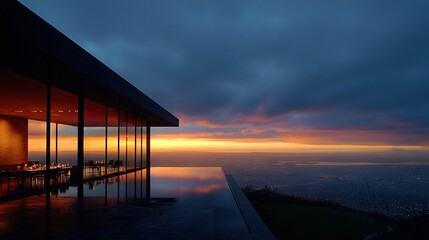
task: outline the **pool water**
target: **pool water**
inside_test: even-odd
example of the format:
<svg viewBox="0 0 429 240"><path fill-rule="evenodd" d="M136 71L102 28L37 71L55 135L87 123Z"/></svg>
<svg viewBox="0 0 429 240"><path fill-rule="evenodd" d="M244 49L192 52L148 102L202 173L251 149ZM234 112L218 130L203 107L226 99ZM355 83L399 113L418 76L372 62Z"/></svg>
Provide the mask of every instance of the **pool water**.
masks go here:
<svg viewBox="0 0 429 240"><path fill-rule="evenodd" d="M226 236L248 234L249 231L227 183L224 173L221 168L213 167L153 167L151 171L151 184L150 188L151 200L146 200L147 187L145 178L146 174L145 170L100 180L88 182L79 186L73 186L50 193L25 198L0 204L0 239L14 239L26 237L37 238L48 238L68 239L77 237L81 239L116 239L120 238L133 239L207 239Z"/></svg>

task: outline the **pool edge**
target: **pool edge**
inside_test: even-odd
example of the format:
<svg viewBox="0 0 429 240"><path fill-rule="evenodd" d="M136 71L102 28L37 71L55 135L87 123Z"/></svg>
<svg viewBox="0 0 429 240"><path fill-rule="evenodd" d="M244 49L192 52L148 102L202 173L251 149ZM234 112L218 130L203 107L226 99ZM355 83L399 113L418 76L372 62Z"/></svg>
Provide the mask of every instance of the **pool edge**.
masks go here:
<svg viewBox="0 0 429 240"><path fill-rule="evenodd" d="M235 200L238 206L246 224L249 229L250 233L257 239L275 240L276 239L270 230L260 217L250 202L244 194L232 175L228 174L225 174L226 179Z"/></svg>

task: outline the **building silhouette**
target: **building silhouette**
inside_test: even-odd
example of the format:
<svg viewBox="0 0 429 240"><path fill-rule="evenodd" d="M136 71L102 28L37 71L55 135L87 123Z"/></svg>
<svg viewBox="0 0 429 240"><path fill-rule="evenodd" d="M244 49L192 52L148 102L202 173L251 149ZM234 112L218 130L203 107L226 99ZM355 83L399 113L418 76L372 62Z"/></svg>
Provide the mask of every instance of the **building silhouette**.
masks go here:
<svg viewBox="0 0 429 240"><path fill-rule="evenodd" d="M143 169L150 175L150 143L152 127L178 126L179 122L177 118L75 43L17 1L0 1L0 160L1 182L7 182L16 186L24 186L24 192L38 187L47 188L57 185L82 182L91 179Z"/></svg>

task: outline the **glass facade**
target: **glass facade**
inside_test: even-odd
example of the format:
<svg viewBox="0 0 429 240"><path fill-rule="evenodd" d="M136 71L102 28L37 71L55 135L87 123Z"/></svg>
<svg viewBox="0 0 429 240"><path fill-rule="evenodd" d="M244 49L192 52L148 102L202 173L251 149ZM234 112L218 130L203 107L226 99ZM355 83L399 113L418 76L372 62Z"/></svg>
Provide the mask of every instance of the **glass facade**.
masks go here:
<svg viewBox="0 0 429 240"><path fill-rule="evenodd" d="M107 174L111 174L114 173L119 172L119 144L118 125L119 127L118 111L115 109L109 107L107 112L108 116L107 139L107 169L106 167Z"/></svg>
<svg viewBox="0 0 429 240"><path fill-rule="evenodd" d="M24 192L31 190L89 180L114 174L136 171L146 167L146 120L140 115L90 100L84 97L82 102L84 106L79 106L79 96L73 93L68 92L5 70L0 70L0 134L5 136L0 137L0 166L1 178L0 197ZM79 149L79 126L83 127L83 149ZM79 109L83 109L83 121L79 120ZM83 159L79 162L79 151L83 151Z"/></svg>

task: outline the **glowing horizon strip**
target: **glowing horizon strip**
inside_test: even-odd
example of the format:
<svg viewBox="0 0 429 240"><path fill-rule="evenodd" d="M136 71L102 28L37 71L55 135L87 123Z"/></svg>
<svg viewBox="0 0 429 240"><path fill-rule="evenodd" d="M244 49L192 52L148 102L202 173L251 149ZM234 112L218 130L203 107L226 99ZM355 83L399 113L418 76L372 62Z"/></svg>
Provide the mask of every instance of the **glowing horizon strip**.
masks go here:
<svg viewBox="0 0 429 240"><path fill-rule="evenodd" d="M423 150L429 150L423 146L389 145L360 145L346 144L342 145L336 144L329 144L323 145L294 143L275 141L268 141L262 142L256 141L252 142L247 140L242 142L236 141L201 139L152 139L152 150L161 152L170 151L199 151L222 152L333 152L353 152L376 151L403 150L412 150L416 151ZM104 150L104 137L85 137L85 151L99 152ZM61 137L59 140L59 151L77 151L77 139L74 137ZM45 149L45 139L42 137L29 137L28 152L43 152ZM117 147L117 138L108 138L109 151L114 151ZM125 141L121 139L121 149L125 148ZM129 141L129 146L133 147L134 143Z"/></svg>
<svg viewBox="0 0 429 240"><path fill-rule="evenodd" d="M276 141L260 142L242 142L219 140L195 139L152 139L152 150L162 152L175 150L178 151L195 151L224 152L274 152L278 153L285 152L358 152L400 150L411 150L416 151L423 150L427 150L427 148L420 146L378 145L337 145L339 144L323 145L292 143Z"/></svg>
<svg viewBox="0 0 429 240"><path fill-rule="evenodd" d="M218 152L249 152L298 153L346 152L370 152L399 150L418 151L429 150L427 146L405 145L385 145L381 144L377 145L351 144L315 144L295 143L283 141L269 140L269 139L262 141L259 139L244 139L241 141L238 139L223 140L215 139L204 139L198 138L194 139L184 138L174 138L170 139L158 138L151 139L152 151L157 152L163 152L176 151L180 152L195 151ZM86 152L100 152L104 151L104 137L94 136L86 136L84 146ZM59 139L59 152L70 152L77 151L77 138L73 136L61 136ZM28 152L45 152L45 138L41 136L30 136L28 140ZM108 137L108 152L115 152L117 148L117 137ZM125 139L122 135L120 145L122 152L125 148ZM133 148L134 142L128 140L128 146ZM51 143L55 146L55 140Z"/></svg>

